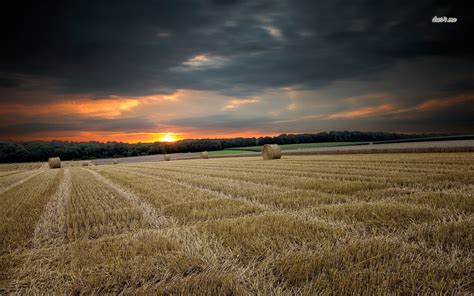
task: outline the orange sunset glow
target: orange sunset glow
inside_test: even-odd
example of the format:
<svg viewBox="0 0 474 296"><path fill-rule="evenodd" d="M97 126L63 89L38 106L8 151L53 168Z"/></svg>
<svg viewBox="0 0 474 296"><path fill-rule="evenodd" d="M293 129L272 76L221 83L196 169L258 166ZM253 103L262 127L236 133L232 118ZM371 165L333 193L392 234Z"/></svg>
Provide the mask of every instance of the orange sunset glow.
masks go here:
<svg viewBox="0 0 474 296"><path fill-rule="evenodd" d="M171 94L130 97L113 96L102 99L94 99L84 96L39 104L14 104L4 103L0 105L0 124L22 124L23 118L32 118L31 131L3 135L4 139L23 141L36 140L49 141L53 140L70 141L92 141L107 142L111 141L131 143L174 142L183 139L275 136L284 133L301 133L301 128L289 124L293 122L328 121L333 127L339 124L346 130L350 125L341 125L352 120L388 115L414 116L420 112L429 112L474 103L474 94L470 91L457 96L430 98L409 107L397 105L396 96L388 94L367 95L346 98L349 104L345 111L326 114L312 114L300 116L300 118L288 117L306 111L298 107L301 94L293 89L290 95L287 88L277 91L288 98L284 106L273 109L269 104L275 93L264 94L256 98L239 99L208 92L179 90ZM268 108L267 115L274 124L265 128L253 128L250 118L261 116L260 108ZM350 108L350 104L371 103L379 99L382 104ZM36 128L46 124L48 128L56 126L60 127L42 131ZM207 116L221 120L210 124ZM226 118L235 126L227 127ZM199 103L204 100L210 102L204 105ZM248 114L242 115L244 110Z"/></svg>
<svg viewBox="0 0 474 296"><path fill-rule="evenodd" d="M171 133L166 133L162 135L158 138L159 143L160 142L174 142L180 139L175 134Z"/></svg>
<svg viewBox="0 0 474 296"><path fill-rule="evenodd" d="M227 138L248 137L276 136L280 133L271 133L245 132L245 131L238 133L214 133L210 132L205 134L201 133L157 133L150 132L150 133L143 132L133 133L111 132L82 131L73 134L68 132L43 133L34 135L21 136L21 135L14 137L15 140L20 141L40 140L43 141L63 141L86 142L90 141L107 142L139 143L168 142L173 142L185 139L218 138L223 139Z"/></svg>

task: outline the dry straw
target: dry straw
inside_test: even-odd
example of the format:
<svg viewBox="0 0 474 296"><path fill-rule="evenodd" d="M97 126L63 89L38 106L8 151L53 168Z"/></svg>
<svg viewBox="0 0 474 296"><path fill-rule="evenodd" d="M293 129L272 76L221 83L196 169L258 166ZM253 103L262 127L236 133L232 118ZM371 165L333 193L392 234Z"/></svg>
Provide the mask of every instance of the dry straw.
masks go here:
<svg viewBox="0 0 474 296"><path fill-rule="evenodd" d="M164 160L166 161L170 161L171 160L170 155L166 154L164 156Z"/></svg>
<svg viewBox="0 0 474 296"><path fill-rule="evenodd" d="M204 159L208 159L209 157L208 152L207 151L203 151L202 153L201 151L201 158Z"/></svg>
<svg viewBox="0 0 474 296"><path fill-rule="evenodd" d="M281 158L281 149L279 145L277 144L266 144L263 146L262 155L264 160L279 159Z"/></svg>
<svg viewBox="0 0 474 296"><path fill-rule="evenodd" d="M49 166L51 169L60 168L61 168L61 161L59 157L51 157L53 158L49 158L48 161Z"/></svg>

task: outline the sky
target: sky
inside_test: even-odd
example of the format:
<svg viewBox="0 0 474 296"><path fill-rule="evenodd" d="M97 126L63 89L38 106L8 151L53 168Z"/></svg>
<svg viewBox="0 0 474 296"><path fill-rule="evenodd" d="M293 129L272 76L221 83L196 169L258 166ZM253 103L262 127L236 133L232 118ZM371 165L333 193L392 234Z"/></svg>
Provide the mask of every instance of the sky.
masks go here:
<svg viewBox="0 0 474 296"><path fill-rule="evenodd" d="M189 138L217 138L244 137L339 130L378 131L409 133L474 133L474 8L466 1L422 1L245 0L103 1L11 1L2 4L0 17L0 140L40 140L148 142ZM456 18L456 22L433 22L433 17Z"/></svg>

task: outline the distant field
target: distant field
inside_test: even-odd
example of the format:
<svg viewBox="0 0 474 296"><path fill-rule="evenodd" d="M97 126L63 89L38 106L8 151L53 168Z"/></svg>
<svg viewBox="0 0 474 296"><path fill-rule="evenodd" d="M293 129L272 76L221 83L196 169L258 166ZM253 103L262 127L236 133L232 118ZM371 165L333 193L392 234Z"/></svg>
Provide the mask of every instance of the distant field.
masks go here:
<svg viewBox="0 0 474 296"><path fill-rule="evenodd" d="M312 143L292 144L280 145L282 150L303 149L311 148L332 147L345 146L358 145L362 145L369 144L369 142L325 142L323 143ZM218 151L213 151L209 153L213 154L230 154L250 152L261 152L263 146L251 146L247 147L231 148Z"/></svg>
<svg viewBox="0 0 474 296"><path fill-rule="evenodd" d="M393 140L383 141L379 141L373 143L375 144L398 143L400 143L419 142L434 141L444 141L465 140L472 140L474 139L474 135L457 135L453 136L449 136L429 137L420 138L406 139Z"/></svg>
<svg viewBox="0 0 474 296"><path fill-rule="evenodd" d="M2 169L0 177L0 294L174 294L240 295L390 294L473 294L474 250L474 153L414 153L410 154L384 154L285 156L281 160L264 161L259 157L248 157L75 167L50 170L39 165L25 166L11 165L11 170Z"/></svg>
<svg viewBox="0 0 474 296"><path fill-rule="evenodd" d="M443 141L468 140L474 140L474 135L458 135L456 136L450 136L428 137L422 138L404 139L384 141L377 141L372 143L378 145L383 144L406 143L424 142ZM312 143L292 144L280 145L281 149L284 150L305 149L318 148L339 147L346 146L367 145L371 142L324 142L320 143ZM219 151L211 151L210 154L213 155L217 155L236 154L250 152L261 152L263 146L250 146L246 147L229 148Z"/></svg>
<svg viewBox="0 0 474 296"><path fill-rule="evenodd" d="M223 149L225 150L212 151L208 151L209 155L226 155L237 154L254 152L258 152L260 151L248 150L241 149L243 150L233 149Z"/></svg>

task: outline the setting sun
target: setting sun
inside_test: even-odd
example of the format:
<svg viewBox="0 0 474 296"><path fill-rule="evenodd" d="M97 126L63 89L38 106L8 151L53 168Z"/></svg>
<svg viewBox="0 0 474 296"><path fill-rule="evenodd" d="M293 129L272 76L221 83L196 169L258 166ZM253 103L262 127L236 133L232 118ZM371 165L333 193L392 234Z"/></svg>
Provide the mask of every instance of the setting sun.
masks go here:
<svg viewBox="0 0 474 296"><path fill-rule="evenodd" d="M172 133L167 133L163 134L159 139L159 142L173 142L178 140L178 138Z"/></svg>

